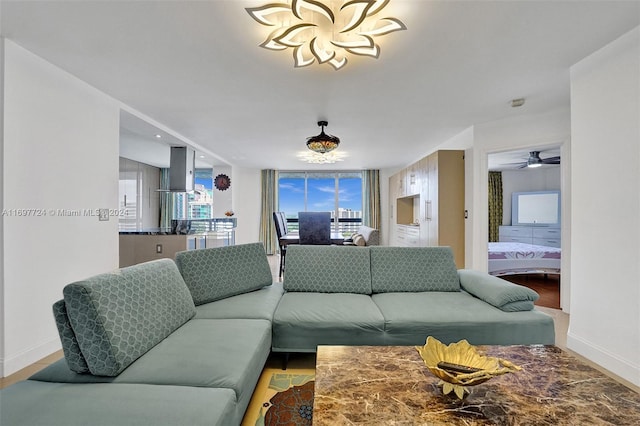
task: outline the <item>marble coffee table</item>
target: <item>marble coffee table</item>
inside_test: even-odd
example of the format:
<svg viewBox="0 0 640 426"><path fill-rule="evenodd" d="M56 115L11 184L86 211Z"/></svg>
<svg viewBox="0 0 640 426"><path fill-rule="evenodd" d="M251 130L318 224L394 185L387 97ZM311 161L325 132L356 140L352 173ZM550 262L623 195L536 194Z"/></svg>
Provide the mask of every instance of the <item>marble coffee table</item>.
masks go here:
<svg viewBox="0 0 640 426"><path fill-rule="evenodd" d="M522 371L497 377L472 388L472 394L462 401L442 394L437 384L439 380L428 371L415 348L410 346L395 347L359 346L320 346L317 351L313 425L483 425L487 424L500 425L640 425L640 395L558 348L554 346L479 346L480 351L488 355L507 359L522 367Z"/></svg>

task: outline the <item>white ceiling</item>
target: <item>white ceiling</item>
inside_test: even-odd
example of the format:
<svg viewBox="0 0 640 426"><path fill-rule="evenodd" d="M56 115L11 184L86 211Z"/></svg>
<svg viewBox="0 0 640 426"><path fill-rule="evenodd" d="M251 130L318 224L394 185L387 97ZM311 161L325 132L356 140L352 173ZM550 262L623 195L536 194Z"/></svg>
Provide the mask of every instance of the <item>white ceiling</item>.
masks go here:
<svg viewBox="0 0 640 426"><path fill-rule="evenodd" d="M243 167L288 169L317 168L346 169L403 167L444 141L473 125L516 115L536 113L569 106L569 66L640 24L640 1L450 1L392 0L385 10L402 20L409 29L380 38L380 59L354 58L339 72L325 65L294 69L290 52L272 52L258 46L267 34L244 9L266 4L271 0L145 1L1 1L2 35L78 77L199 146L212 163L227 163ZM319 133L318 118L330 121L326 131L343 139L339 149L348 155L345 161L327 166L309 166L297 159L307 137ZM510 99L526 97L525 106L510 108Z"/></svg>

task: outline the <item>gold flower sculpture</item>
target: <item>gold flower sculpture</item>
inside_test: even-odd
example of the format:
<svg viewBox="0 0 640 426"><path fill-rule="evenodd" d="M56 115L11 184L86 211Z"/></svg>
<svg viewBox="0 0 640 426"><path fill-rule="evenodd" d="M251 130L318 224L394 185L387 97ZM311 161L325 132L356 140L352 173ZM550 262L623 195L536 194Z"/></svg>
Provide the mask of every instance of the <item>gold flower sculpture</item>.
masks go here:
<svg viewBox="0 0 640 426"><path fill-rule="evenodd" d="M351 0L347 1L327 0L291 0L291 2L270 3L260 7L246 8L247 12L260 24L275 28L260 46L272 50L280 50L293 49L293 54L295 67L304 67L310 65L316 61L320 64L329 64L337 70L347 64L347 54L360 55L378 58L380 53L380 46L374 42L374 38L407 28L399 19L392 17L378 18L377 16L391 0Z"/></svg>
<svg viewBox="0 0 640 426"><path fill-rule="evenodd" d="M424 346L415 346L425 364L432 374L441 379L438 385L442 387L442 391L446 395L453 391L458 398L463 399L470 391L466 387L480 384L496 376L521 370L521 367L515 365L508 360L480 355L474 347L464 340L449 345L445 345L429 335Z"/></svg>

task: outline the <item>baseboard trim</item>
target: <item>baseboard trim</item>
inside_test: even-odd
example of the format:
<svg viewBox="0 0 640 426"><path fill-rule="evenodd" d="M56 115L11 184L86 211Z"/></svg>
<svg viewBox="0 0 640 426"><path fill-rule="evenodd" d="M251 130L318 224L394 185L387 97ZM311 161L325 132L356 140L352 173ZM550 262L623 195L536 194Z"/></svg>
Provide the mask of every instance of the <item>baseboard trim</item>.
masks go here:
<svg viewBox="0 0 640 426"><path fill-rule="evenodd" d="M0 359L0 377L6 377L15 373L26 367L36 363L46 357L61 349L61 344L59 339L53 339L23 351L13 356L4 359Z"/></svg>
<svg viewBox="0 0 640 426"><path fill-rule="evenodd" d="M636 386L640 386L640 365L632 363L631 361L623 359L607 350L593 343L567 332L567 348L586 358Z"/></svg>

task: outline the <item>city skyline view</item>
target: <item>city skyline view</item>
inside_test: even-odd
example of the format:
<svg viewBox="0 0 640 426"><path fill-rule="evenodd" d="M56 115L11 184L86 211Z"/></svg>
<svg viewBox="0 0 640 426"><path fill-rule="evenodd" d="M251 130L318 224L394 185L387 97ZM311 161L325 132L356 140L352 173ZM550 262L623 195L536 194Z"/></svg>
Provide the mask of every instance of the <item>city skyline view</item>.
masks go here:
<svg viewBox="0 0 640 426"><path fill-rule="evenodd" d="M335 212L337 207L338 211L348 210L361 213L355 217L361 217L362 205L362 180L360 176L338 177L338 206L336 206L336 179L333 175L328 174L323 177L306 177L306 198L305 194L305 178L301 173L301 177L280 177L279 182L279 210L284 212L287 217L296 218L299 211L328 211Z"/></svg>

